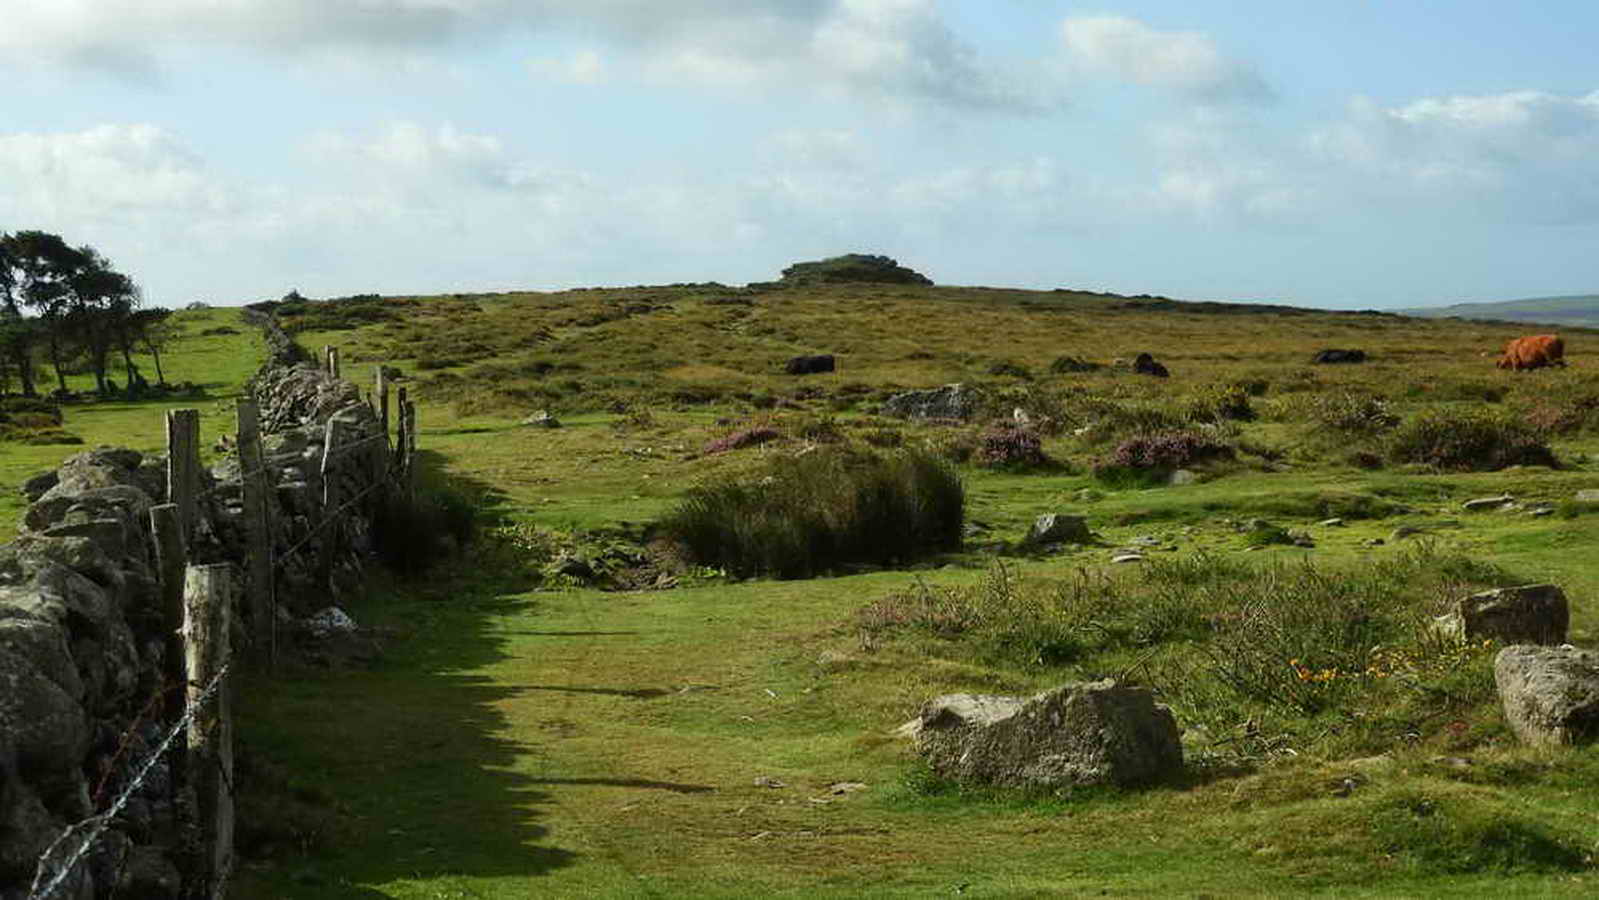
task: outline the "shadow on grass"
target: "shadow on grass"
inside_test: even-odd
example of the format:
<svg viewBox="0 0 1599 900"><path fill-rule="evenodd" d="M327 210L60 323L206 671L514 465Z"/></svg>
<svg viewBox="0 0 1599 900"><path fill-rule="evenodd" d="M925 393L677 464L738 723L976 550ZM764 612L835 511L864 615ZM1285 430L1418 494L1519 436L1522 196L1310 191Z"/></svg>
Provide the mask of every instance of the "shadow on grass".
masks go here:
<svg viewBox="0 0 1599 900"><path fill-rule="evenodd" d="M377 898L410 891L471 891L478 880L524 879L534 892L539 878L575 863L580 856L569 846L560 846L543 821L554 800L538 780L519 771L541 748L504 737L511 730L503 706L530 688L502 685L480 672L508 658L505 635L495 629L496 617L527 607L512 596L530 587L517 572L490 570L462 561L441 566L431 577L369 597L351 608L358 622L403 634L371 668L309 673L244 685L237 707L239 744L283 777L247 780L239 804L241 870L230 895L239 898ZM547 687L649 698L654 690ZM697 786L639 783L640 787L692 792ZM492 497L482 485L457 484L470 494Z"/></svg>

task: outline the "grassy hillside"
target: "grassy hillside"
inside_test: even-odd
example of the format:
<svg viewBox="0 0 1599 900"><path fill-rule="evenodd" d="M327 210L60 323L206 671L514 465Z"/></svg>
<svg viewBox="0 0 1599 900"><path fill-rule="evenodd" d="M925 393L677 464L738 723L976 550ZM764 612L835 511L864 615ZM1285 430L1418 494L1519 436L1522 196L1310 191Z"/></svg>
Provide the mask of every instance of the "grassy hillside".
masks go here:
<svg viewBox="0 0 1599 900"><path fill-rule="evenodd" d="M33 444L0 440L0 543L11 539L25 503L17 488L26 478L55 467L66 456L100 444L131 447L146 452L165 450L165 410L192 407L200 410L202 454L209 458L216 437L234 432L235 422L232 399L238 395L243 383L260 365L263 344L259 331L243 323L238 309L212 309L174 311L173 320L177 334L162 354L162 367L169 385L189 387L157 398L134 401L118 399L65 403L61 431L74 443ZM86 373L67 376L68 389L86 394L93 392L93 376ZM156 367L148 354L134 354L134 364L154 382ZM40 390L53 390L55 375L48 367L40 367Z"/></svg>
<svg viewBox="0 0 1599 900"><path fill-rule="evenodd" d="M1571 368L1503 373L1493 359L1518 326L1057 292L840 284L757 291L693 285L443 297L363 298L279 309L305 345L339 344L348 373L396 365L420 407L420 448L429 473L469 493L492 527L426 579L377 583L352 612L387 637L383 660L243 686L240 897L811 896L1285 895L1392 896L1591 894L1599 826L1587 799L1599 780L1593 751L1531 751L1516 745L1500 719L1488 671L1494 648L1432 640L1416 626L1462 593L1497 584L1553 580L1572 598L1574 643L1595 641L1599 511L1572 496L1599 483L1599 378L1581 356L1591 332L1567 331ZM965 546L888 570L848 565L811 580L735 579L649 543L651 527L698 485L759 483L785 461L840 451L927 450L958 468L967 494ZM1154 789L1030 793L964 788L936 779L891 732L941 692L1024 693L1104 675L1156 689L1183 726L1187 771ZM880 414L893 393L957 381L982 391L982 412L969 423L909 423ZM1029 549L1020 540L1037 514L1086 515L1093 543ZM1198 480L1178 486L1137 460L1199 445L1214 450L1184 465ZM985 454L1014 445L1017 408L1048 460L984 465ZM799 353L836 353L836 373L789 377L781 363ZM1325 347L1364 349L1365 364L1311 365L1312 354ZM713 453L709 445L761 428L777 435L761 445ZM1513 493L1515 508L1468 514L1465 499ZM1172 377L1136 375L1125 362L1149 351ZM591 563L593 580L560 573L569 555ZM564 423L554 430L519 424L541 408ZM1132 548L1145 563L1111 563Z"/></svg>
<svg viewBox="0 0 1599 900"><path fill-rule="evenodd" d="M1400 310L1403 314L1428 317L1452 317L1588 327L1599 327L1599 295L1572 295L1497 302L1453 304L1449 306Z"/></svg>

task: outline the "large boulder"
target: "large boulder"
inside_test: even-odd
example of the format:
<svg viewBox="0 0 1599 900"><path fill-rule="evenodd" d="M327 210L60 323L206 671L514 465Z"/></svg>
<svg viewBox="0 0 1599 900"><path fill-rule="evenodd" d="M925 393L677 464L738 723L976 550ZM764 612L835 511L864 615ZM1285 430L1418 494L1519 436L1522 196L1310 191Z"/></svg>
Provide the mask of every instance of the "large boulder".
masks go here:
<svg viewBox="0 0 1599 900"><path fill-rule="evenodd" d="M1566 642L1569 623L1569 605L1563 590L1552 584L1535 584L1492 590L1471 595L1457 601L1453 609L1436 620L1437 631L1467 641L1492 639L1502 644L1557 645Z"/></svg>
<svg viewBox="0 0 1599 900"><path fill-rule="evenodd" d="M1599 653L1569 646L1551 647L1516 645L1501 650L1495 661L1495 679L1507 723L1520 740L1530 745L1543 746L1587 743L1599 735Z"/></svg>
<svg viewBox="0 0 1599 900"><path fill-rule="evenodd" d="M883 414L904 418L917 419L968 419L975 415L979 405L978 393L958 382L934 389L908 392L894 395L884 402Z"/></svg>
<svg viewBox="0 0 1599 900"><path fill-rule="evenodd" d="M1149 689L1122 686L1110 679L1096 682L1070 683L1028 698L949 694L929 701L911 725L917 748L936 772L945 777L1008 786L1058 786L1108 783L1126 785L1155 781L1182 769L1183 760L1178 728L1170 709L1155 702Z"/></svg>
<svg viewBox="0 0 1599 900"><path fill-rule="evenodd" d="M1082 516L1056 513L1049 513L1037 517L1026 539L1028 544L1071 543L1086 543L1092 540L1092 535L1086 523L1086 519Z"/></svg>

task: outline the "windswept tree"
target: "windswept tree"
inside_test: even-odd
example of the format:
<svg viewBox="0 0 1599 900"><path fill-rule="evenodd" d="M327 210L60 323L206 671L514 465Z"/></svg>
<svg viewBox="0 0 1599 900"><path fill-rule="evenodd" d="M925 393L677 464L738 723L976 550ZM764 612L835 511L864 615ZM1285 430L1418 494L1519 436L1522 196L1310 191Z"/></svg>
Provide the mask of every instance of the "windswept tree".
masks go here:
<svg viewBox="0 0 1599 900"><path fill-rule="evenodd" d="M135 308L131 313L125 333L142 344L152 358L156 371L158 384L166 386L161 363L161 351L175 339L177 330L171 318L172 310L160 307Z"/></svg>
<svg viewBox="0 0 1599 900"><path fill-rule="evenodd" d="M134 334L133 316L142 299L137 286L91 246L73 248L57 234L29 229L9 234L0 233L0 352L28 395L36 394L33 357L41 345L47 347L60 392L67 393L66 373L85 361L94 374L100 394L111 390L108 375L110 353L120 348L130 385L137 380L131 350Z"/></svg>

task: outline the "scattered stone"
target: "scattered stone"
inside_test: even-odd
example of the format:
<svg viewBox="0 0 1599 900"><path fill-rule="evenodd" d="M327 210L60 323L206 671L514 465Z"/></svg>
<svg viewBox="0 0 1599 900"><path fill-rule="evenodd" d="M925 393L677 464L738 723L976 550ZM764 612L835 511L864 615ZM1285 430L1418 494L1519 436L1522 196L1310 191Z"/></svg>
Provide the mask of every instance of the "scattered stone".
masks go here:
<svg viewBox="0 0 1599 900"><path fill-rule="evenodd" d="M1063 543L1085 543L1092 540L1092 536L1086 524L1085 518L1081 516L1057 513L1050 513L1039 516L1033 524L1026 539L1028 544Z"/></svg>
<svg viewBox="0 0 1599 900"><path fill-rule="evenodd" d="M781 789L787 787L786 783L777 778L772 776L763 775L757 776L753 779L754 786L772 789Z"/></svg>
<svg viewBox="0 0 1599 900"><path fill-rule="evenodd" d="M906 392L892 396L884 403L883 414L897 417L915 419L946 419L965 420L971 418L978 408L978 393L959 382L934 389Z"/></svg>
<svg viewBox="0 0 1599 900"><path fill-rule="evenodd" d="M1462 505L1462 509L1469 511L1482 511L1504 507L1514 501L1513 495L1504 494L1499 496L1478 498L1466 501Z"/></svg>
<svg viewBox="0 0 1599 900"><path fill-rule="evenodd" d="M1143 562L1145 558L1142 554L1133 552L1119 554L1112 557L1111 562L1115 564L1138 563Z"/></svg>
<svg viewBox="0 0 1599 900"><path fill-rule="evenodd" d="M1167 483L1172 486L1184 486L1196 483L1200 480L1200 476L1197 472L1186 469L1176 469L1171 472L1167 479Z"/></svg>
<svg viewBox="0 0 1599 900"><path fill-rule="evenodd" d="M1318 525L1322 527L1345 527L1345 521L1341 518L1336 518L1336 517L1320 521Z"/></svg>
<svg viewBox="0 0 1599 900"><path fill-rule="evenodd" d="M1360 349L1324 349L1317 352L1312 359L1313 364L1339 364L1362 363L1366 361L1366 353Z"/></svg>
<svg viewBox="0 0 1599 900"><path fill-rule="evenodd" d="M1311 535L1307 532L1300 530L1291 530L1286 533L1290 540L1294 545L1307 548L1313 548L1315 543Z"/></svg>
<svg viewBox="0 0 1599 900"><path fill-rule="evenodd" d="M555 417L546 410L541 410L522 420L520 424L524 426L529 426L546 428L551 429L560 428L561 424Z"/></svg>
<svg viewBox="0 0 1599 900"><path fill-rule="evenodd" d="M1128 542L1130 546L1145 547L1156 547L1162 544L1161 538L1151 535L1146 535L1133 538Z"/></svg>
<svg viewBox="0 0 1599 900"><path fill-rule="evenodd" d="M1381 538L1371 538L1362 542L1362 545L1368 547L1376 547L1385 545L1385 540Z"/></svg>
<svg viewBox="0 0 1599 900"><path fill-rule="evenodd" d="M1594 503L1599 503L1599 490L1593 489L1586 489L1576 492L1574 499L1579 502Z"/></svg>
<svg viewBox="0 0 1599 900"><path fill-rule="evenodd" d="M306 618L302 624L308 634L315 638L324 639L336 635L354 633L357 629L357 624L345 611L336 606L329 606Z"/></svg>
<svg viewBox="0 0 1599 900"><path fill-rule="evenodd" d="M1599 733L1599 653L1569 646L1551 647L1517 645L1504 648L1495 659L1495 679L1507 724L1522 742L1536 746L1580 744L1592 741Z"/></svg>
<svg viewBox="0 0 1599 900"><path fill-rule="evenodd" d="M1477 593L1459 600L1451 611L1434 619L1437 632L1471 642L1492 639L1503 644L1557 645L1566 642L1570 616L1568 600L1560 588L1552 584L1532 584Z"/></svg>
<svg viewBox="0 0 1599 900"><path fill-rule="evenodd" d="M1176 721L1168 707L1155 703L1149 689L1126 687L1108 679L1097 682L1070 683L1030 698L960 694L937 697L924 705L913 729L917 748L940 776L1010 786L1055 786L1109 783L1125 785L1151 782L1180 771L1184 763Z"/></svg>
<svg viewBox="0 0 1599 900"><path fill-rule="evenodd" d="M822 355L803 355L789 359L785 365L785 373L791 375L803 375L827 373L834 372L836 363L834 355L829 354Z"/></svg>
<svg viewBox="0 0 1599 900"><path fill-rule="evenodd" d="M1528 511L1529 517L1543 517L1551 515L1556 511L1554 507L1550 506L1537 506Z"/></svg>
<svg viewBox="0 0 1599 900"><path fill-rule="evenodd" d="M1389 536L1389 541L1396 542L1405 538L1425 533L1425 529L1419 526L1407 525L1402 525L1392 530Z"/></svg>

